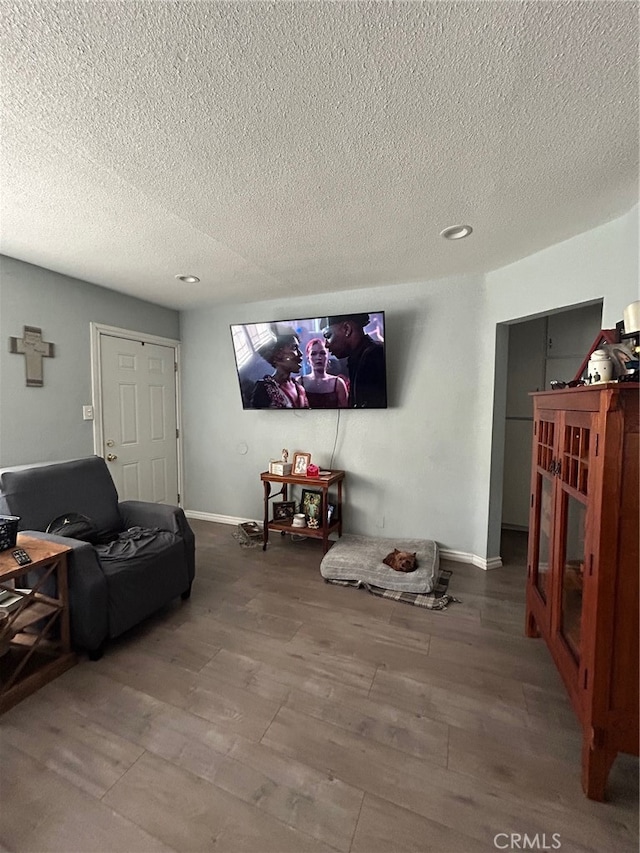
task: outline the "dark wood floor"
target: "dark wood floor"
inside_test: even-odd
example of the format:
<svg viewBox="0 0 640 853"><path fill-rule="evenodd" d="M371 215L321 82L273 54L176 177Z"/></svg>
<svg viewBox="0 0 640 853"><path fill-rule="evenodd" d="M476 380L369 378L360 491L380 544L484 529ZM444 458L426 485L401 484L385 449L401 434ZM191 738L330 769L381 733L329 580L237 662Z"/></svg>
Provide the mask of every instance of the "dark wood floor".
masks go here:
<svg viewBox="0 0 640 853"><path fill-rule="evenodd" d="M620 755L610 775L608 804L587 801L580 788L580 734L564 690L543 642L523 638L524 567L522 537L511 535L504 542L505 567L489 572L454 562L450 591L462 600L443 612L432 612L324 583L319 575L320 543L276 538L267 550L242 548L233 537L234 527L196 521L198 570L191 601L172 606L112 645L99 663L84 661L0 718L1 771L0 849L17 852L206 851L401 853L406 851L446 853L522 849L522 842L511 845L509 834L537 836L537 847L570 851L638 851L638 761Z"/></svg>

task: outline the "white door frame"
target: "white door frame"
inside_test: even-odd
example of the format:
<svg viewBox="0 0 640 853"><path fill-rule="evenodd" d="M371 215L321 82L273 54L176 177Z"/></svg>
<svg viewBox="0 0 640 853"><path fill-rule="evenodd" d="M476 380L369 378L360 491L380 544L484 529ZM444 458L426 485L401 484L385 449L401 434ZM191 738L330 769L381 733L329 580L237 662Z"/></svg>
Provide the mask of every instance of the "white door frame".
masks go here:
<svg viewBox="0 0 640 853"><path fill-rule="evenodd" d="M180 351L181 343L177 340L91 322L90 326L91 344L91 369L92 403L94 412L93 427L94 453L104 458L104 437L102 425L102 415L103 411L102 400L101 361L101 339L103 335L131 340L173 348L175 355L176 423L178 432L177 439L177 470L179 505L182 506L184 498L183 485L183 451L181 417Z"/></svg>

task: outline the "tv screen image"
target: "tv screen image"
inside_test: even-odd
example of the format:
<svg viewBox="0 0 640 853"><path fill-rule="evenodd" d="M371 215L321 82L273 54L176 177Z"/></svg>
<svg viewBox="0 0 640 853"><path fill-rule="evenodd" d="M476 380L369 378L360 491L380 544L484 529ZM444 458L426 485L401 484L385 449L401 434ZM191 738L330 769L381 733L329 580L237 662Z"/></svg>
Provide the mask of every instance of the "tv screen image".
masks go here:
<svg viewBox="0 0 640 853"><path fill-rule="evenodd" d="M385 340L385 316L383 311L347 313L319 317L230 325L243 409L298 409L387 408Z"/></svg>

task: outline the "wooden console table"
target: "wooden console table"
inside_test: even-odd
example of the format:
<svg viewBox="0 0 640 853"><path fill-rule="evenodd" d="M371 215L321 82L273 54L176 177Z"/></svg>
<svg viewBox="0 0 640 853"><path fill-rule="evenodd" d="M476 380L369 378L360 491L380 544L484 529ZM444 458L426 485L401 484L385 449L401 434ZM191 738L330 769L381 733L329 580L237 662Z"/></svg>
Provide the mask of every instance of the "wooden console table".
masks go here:
<svg viewBox="0 0 640 853"><path fill-rule="evenodd" d="M0 590L20 590L21 599L16 608L9 613L9 617L1 626L14 632L8 651L0 657L0 713L4 712L76 663L76 656L71 650L69 620L67 573L67 555L71 549L65 546L19 534L16 547L26 550L33 561L25 566L18 566L12 554L13 548L0 552ZM51 579L55 580L56 593L50 595L40 591L51 585ZM27 582L26 575L35 570L38 577L31 576L32 585Z"/></svg>
<svg viewBox="0 0 640 853"><path fill-rule="evenodd" d="M263 552L267 548L270 530L279 531L282 535L286 533L293 534L297 533L307 537L322 539L323 543L323 553L327 552L330 544L328 538L331 533L336 532L342 537L342 484L346 473L341 470L334 470L325 476L311 477L304 475L293 475L282 476L264 472L260 475L263 483L264 492ZM323 522L317 529L306 527L299 528L292 525L291 519L281 520L269 519L269 503L271 499L281 495L284 501L288 501L288 488L291 484L322 491L322 502L320 516ZM327 519L328 494L329 488L337 485L336 517L329 523ZM282 485L280 491L271 494L271 483L278 483Z"/></svg>

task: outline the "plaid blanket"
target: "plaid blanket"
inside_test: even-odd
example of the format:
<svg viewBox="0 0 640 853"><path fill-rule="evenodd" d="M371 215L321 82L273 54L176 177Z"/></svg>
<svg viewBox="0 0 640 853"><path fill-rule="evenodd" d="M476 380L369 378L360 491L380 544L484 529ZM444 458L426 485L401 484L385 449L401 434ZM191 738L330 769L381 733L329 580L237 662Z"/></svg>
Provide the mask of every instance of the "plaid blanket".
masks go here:
<svg viewBox="0 0 640 853"><path fill-rule="evenodd" d="M452 571L441 568L432 592L426 594L403 592L385 589L360 581L354 581L330 579L325 579L325 582L345 586L363 588L377 596L433 610L443 610L447 608L448 604L454 602L461 603L460 599L455 598L447 592Z"/></svg>

